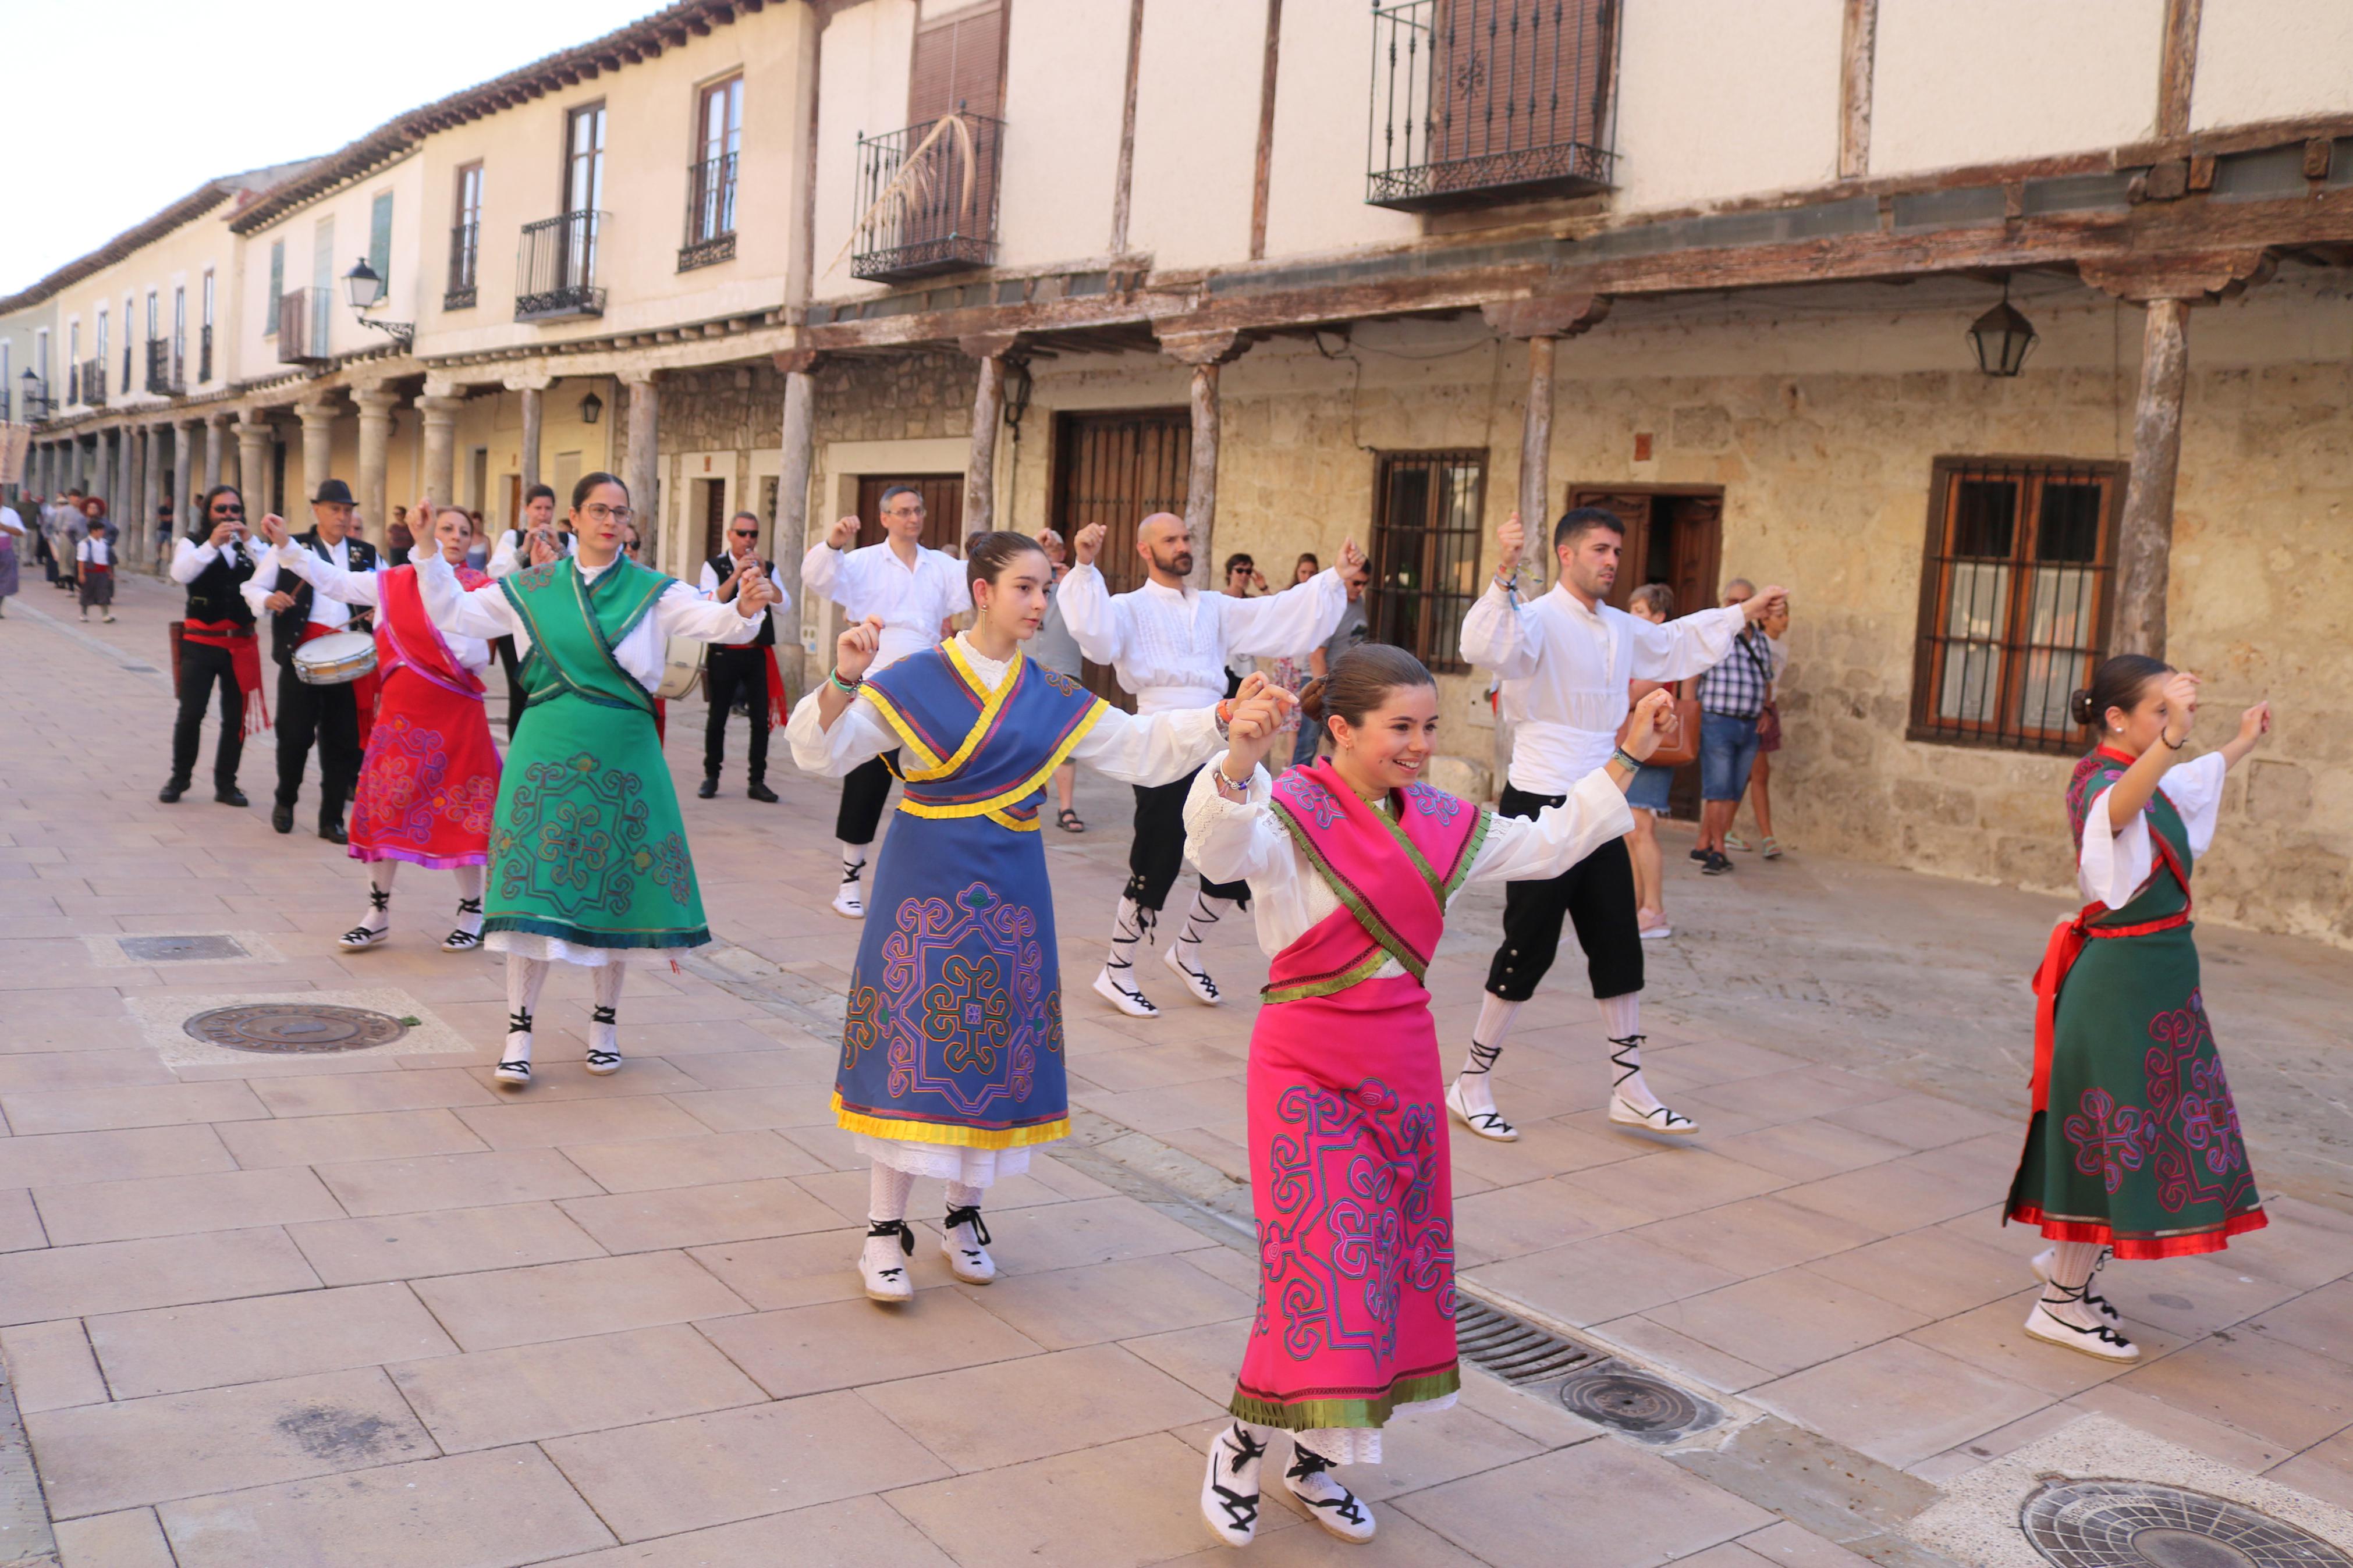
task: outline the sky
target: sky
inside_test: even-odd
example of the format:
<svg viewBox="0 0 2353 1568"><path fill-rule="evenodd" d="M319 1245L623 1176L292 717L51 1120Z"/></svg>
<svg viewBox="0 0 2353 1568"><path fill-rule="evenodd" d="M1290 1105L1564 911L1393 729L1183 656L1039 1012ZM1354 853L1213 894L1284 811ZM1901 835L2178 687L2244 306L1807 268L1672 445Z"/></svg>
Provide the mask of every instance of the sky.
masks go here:
<svg viewBox="0 0 2353 1568"><path fill-rule="evenodd" d="M0 181L12 220L0 227L0 297L24 289L165 207L212 177L331 152L408 110L474 85L661 8L661 0L392 0L391 4L287 3L283 0L0 0L0 49L16 89L8 95L12 153Z"/></svg>

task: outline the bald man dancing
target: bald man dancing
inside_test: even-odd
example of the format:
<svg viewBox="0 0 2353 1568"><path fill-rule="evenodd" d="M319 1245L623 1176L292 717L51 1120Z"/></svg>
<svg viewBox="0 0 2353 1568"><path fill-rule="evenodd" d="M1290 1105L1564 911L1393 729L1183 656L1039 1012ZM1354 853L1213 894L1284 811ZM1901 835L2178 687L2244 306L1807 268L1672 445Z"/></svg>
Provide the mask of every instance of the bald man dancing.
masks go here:
<svg viewBox="0 0 2353 1568"><path fill-rule="evenodd" d="M1135 695L1138 714L1219 705L1226 694L1229 658L1304 658L1335 633L1347 605L1347 583L1365 574L1365 555L1352 540L1344 548L1341 564L1279 594L1250 599L1197 592L1187 580L1194 566L1194 542L1185 519L1164 511L1145 518L1136 528L1136 546L1149 574L1144 586L1114 596L1094 563L1106 532L1099 522L1081 530L1071 545L1077 563L1056 592L1064 621L1087 659L1112 666L1122 687ZM1106 963L1092 984L1097 993L1131 1016L1155 1017L1159 1010L1142 992L1134 966L1136 944L1152 929L1183 864L1183 808L1194 774L1164 786L1137 786L1130 880L1119 906ZM1198 1003L1216 1006L1222 998L1201 962L1199 945L1204 930L1250 897L1245 882L1214 883L1205 877L1164 961Z"/></svg>

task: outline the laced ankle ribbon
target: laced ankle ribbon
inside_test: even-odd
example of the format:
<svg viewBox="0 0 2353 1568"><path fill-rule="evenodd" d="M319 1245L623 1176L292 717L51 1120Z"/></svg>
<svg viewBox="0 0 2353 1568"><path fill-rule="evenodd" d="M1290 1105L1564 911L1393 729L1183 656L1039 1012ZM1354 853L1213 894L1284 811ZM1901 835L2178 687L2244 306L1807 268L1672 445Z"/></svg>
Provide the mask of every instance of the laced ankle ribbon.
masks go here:
<svg viewBox="0 0 2353 1568"><path fill-rule="evenodd" d="M1475 1076L1488 1074L1501 1056L1501 1046L1484 1046L1473 1039L1470 1046L1469 1056L1478 1065L1462 1068L1458 1076Z"/></svg>
<svg viewBox="0 0 2353 1568"><path fill-rule="evenodd" d="M369 897L373 909L379 913L388 910L391 896L387 889L371 887L369 890Z"/></svg>
<svg viewBox="0 0 2353 1568"><path fill-rule="evenodd" d="M1240 1531L1253 1529L1261 1501L1258 1492L1239 1493L1213 1479L1209 1487L1228 1516L1230 1528ZM1267 1451L1267 1446L1253 1439L1240 1423L1236 1423L1223 1437L1232 1443L1235 1452L1229 1468L1230 1473L1238 1476L1245 1465L1260 1460Z"/></svg>
<svg viewBox="0 0 2353 1568"><path fill-rule="evenodd" d="M603 1047L592 1047L586 1054L586 1060L593 1066L617 1065L622 1058L617 1051ZM596 1005L592 1010L592 1024L611 1026L617 1026L617 1015L615 1005Z"/></svg>
<svg viewBox="0 0 2353 1568"><path fill-rule="evenodd" d="M528 1037L533 1033L533 1016L527 1008L510 1013L508 1030L510 1035L520 1033ZM525 1058L501 1060L496 1067L501 1071L512 1070L518 1071L527 1079L531 1071L531 1062Z"/></svg>
<svg viewBox="0 0 2353 1568"><path fill-rule="evenodd" d="M865 861L861 861L855 863L844 862L841 884L847 886L854 886L859 882L865 868Z"/></svg>
<svg viewBox="0 0 2353 1568"><path fill-rule="evenodd" d="M443 946L459 950L480 947L482 939L479 931L468 931L461 925L453 929ZM480 917L484 910L480 899L460 899L457 910L461 921L470 916Z"/></svg>
<svg viewBox="0 0 2353 1568"><path fill-rule="evenodd" d="M2077 1334L2095 1340L2102 1343L2122 1347L2129 1346L2132 1342L2103 1321L2085 1327L2061 1319L2048 1310L2053 1306L2089 1305L2097 1299L2091 1295L2088 1282L2083 1287L2069 1287L2049 1282L2040 1302L2051 1321Z"/></svg>
<svg viewBox="0 0 2353 1568"><path fill-rule="evenodd" d="M895 1237L901 1245L902 1255L911 1256L914 1249L914 1239L913 1231L903 1219L896 1220L874 1220L870 1222L869 1238ZM888 1279L905 1272L902 1267L894 1266L875 1271L880 1277Z"/></svg>
<svg viewBox="0 0 2353 1568"><path fill-rule="evenodd" d="M1626 1058L1630 1054L1638 1058L1646 1035L1635 1034L1628 1037L1610 1038L1609 1043L1616 1048L1609 1054L1612 1064L1621 1069L1613 1082L1613 1090L1622 1086L1627 1080L1641 1071L1639 1060L1630 1062Z"/></svg>
<svg viewBox="0 0 2353 1568"><path fill-rule="evenodd" d="M1335 1479L1332 1483L1340 1489L1337 1498L1317 1500L1300 1495L1296 1485L1293 1487L1293 1494L1307 1506L1332 1510L1337 1518L1352 1525L1363 1523L1366 1516L1355 1494ZM1293 1482L1305 1482L1331 1468L1331 1462L1300 1444L1294 1439L1294 1461L1285 1476Z"/></svg>
<svg viewBox="0 0 2353 1568"><path fill-rule="evenodd" d="M1134 935L1124 935L1115 931L1112 941L1112 952L1106 962L1106 970L1113 972L1113 983L1115 987L1129 995L1141 998L1140 989L1125 982L1116 972L1134 970L1133 958L1122 949L1131 949L1140 941L1153 937L1156 946L1155 931L1158 911L1138 905L1136 910L1136 930Z"/></svg>
<svg viewBox="0 0 2353 1568"><path fill-rule="evenodd" d="M975 1242L984 1247L993 1244L993 1239L985 1224L979 1205L952 1205L947 1211L944 1224L945 1229L952 1230L962 1225L969 1224L972 1227ZM912 1252L912 1241L908 1246Z"/></svg>

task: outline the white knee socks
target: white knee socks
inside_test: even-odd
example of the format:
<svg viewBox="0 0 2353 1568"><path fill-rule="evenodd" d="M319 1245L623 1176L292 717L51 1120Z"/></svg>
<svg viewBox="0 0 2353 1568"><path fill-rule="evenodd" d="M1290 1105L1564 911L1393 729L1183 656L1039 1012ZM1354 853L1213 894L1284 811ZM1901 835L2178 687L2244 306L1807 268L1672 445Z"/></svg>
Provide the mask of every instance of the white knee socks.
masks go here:
<svg viewBox="0 0 2353 1568"><path fill-rule="evenodd" d="M533 1016L550 966L548 962L509 954L507 967L507 987L510 1010L505 1060L529 1062L532 1052Z"/></svg>
<svg viewBox="0 0 2353 1568"><path fill-rule="evenodd" d="M626 964L615 960L592 970L595 1005L588 1037L588 1047L592 1056L599 1051L617 1054L617 1004L624 985Z"/></svg>
<svg viewBox="0 0 2353 1568"><path fill-rule="evenodd" d="M1198 950L1208 928L1219 923L1225 910L1237 907L1238 900L1210 897L1197 889L1191 905L1177 931L1175 940L1180 961L1197 971L1200 968Z"/></svg>
<svg viewBox="0 0 2353 1568"><path fill-rule="evenodd" d="M1465 1111L1474 1114L1496 1110L1489 1074L1523 1004L1483 993L1480 1016L1473 1030L1472 1045L1456 1081Z"/></svg>
<svg viewBox="0 0 2353 1568"><path fill-rule="evenodd" d="M871 1166L869 1211L870 1233L865 1241L861 1267L871 1274L896 1273L902 1279L907 1256L912 1247L912 1238L905 1227L904 1220L914 1180L913 1175L877 1162Z"/></svg>
<svg viewBox="0 0 2353 1568"><path fill-rule="evenodd" d="M459 896L457 930L478 936L480 932L483 921L482 900L486 878L485 868L479 866L461 866L452 869Z"/></svg>
<svg viewBox="0 0 2353 1568"><path fill-rule="evenodd" d="M1641 1055L1643 1037L1641 1033L1640 992L1636 992L1596 1001L1610 1051L1614 1072L1613 1092L1636 1111L1647 1114L1659 1109L1662 1103L1650 1089L1642 1075Z"/></svg>

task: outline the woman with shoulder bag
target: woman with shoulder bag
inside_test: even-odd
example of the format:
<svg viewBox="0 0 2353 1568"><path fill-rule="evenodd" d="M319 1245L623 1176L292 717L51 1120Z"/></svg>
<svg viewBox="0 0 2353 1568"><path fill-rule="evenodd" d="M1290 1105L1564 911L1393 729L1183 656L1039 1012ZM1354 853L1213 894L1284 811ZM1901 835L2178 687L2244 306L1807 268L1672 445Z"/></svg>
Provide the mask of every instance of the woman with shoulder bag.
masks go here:
<svg viewBox="0 0 2353 1568"><path fill-rule="evenodd" d="M1643 940L1661 940L1672 935L1663 911L1662 857L1655 834L1656 818L1667 811L1674 767L1689 763L1695 755L1697 728L1696 679L1684 679L1673 689L1678 722L1627 788L1627 797L1635 826L1626 837L1636 881L1638 930ZM1669 584L1653 583L1637 588L1629 599L1629 613L1656 625L1673 618L1674 596ZM1629 682L1630 700L1635 704L1662 683L1639 679Z"/></svg>

